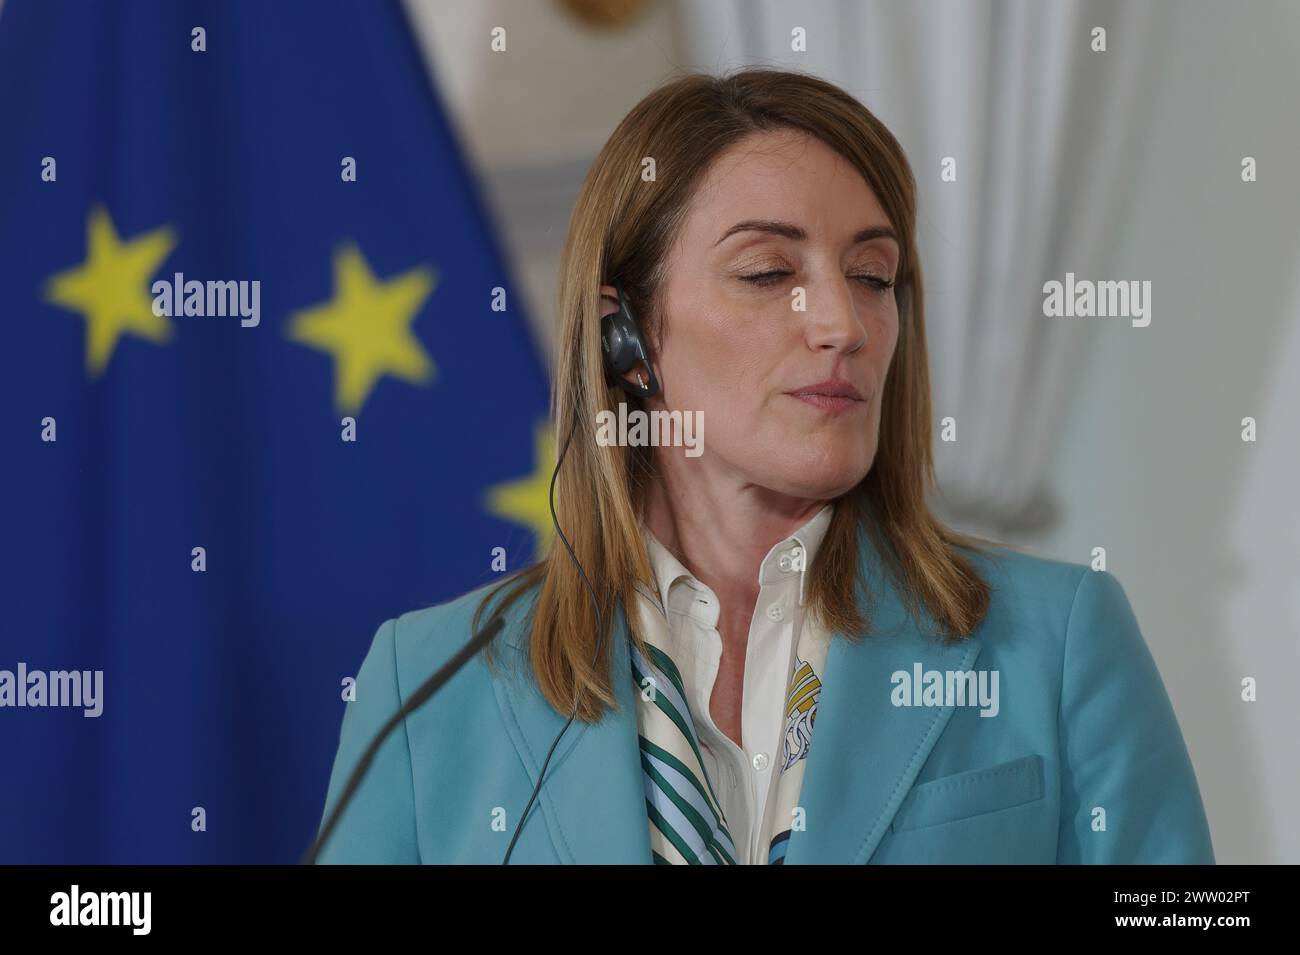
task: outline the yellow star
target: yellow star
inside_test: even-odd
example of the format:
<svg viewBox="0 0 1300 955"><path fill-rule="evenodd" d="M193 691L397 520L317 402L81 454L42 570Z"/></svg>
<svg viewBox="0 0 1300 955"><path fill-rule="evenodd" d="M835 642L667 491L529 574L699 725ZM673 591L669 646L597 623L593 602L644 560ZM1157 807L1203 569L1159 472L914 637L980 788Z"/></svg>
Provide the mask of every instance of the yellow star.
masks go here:
<svg viewBox="0 0 1300 955"><path fill-rule="evenodd" d="M556 443L553 428L544 420L535 427L534 440L534 470L530 476L489 487L485 496L487 508L493 514L532 528L536 542L536 553L539 557L551 543L554 531L549 505L549 488L556 461Z"/></svg>
<svg viewBox="0 0 1300 955"><path fill-rule="evenodd" d="M161 227L122 243L108 213L101 205L92 209L87 225L87 257L81 265L56 274L47 281L45 294L47 301L73 311L81 312L86 321L86 365L89 376L93 378L102 373L109 361L119 338L127 332L156 343L166 342L171 335L171 324L167 317L154 315L148 281L175 246L176 239L172 229Z"/></svg>
<svg viewBox="0 0 1300 955"><path fill-rule="evenodd" d="M334 254L334 299L292 315L287 336L296 342L329 353L335 360L335 404L343 414L359 412L380 377L386 374L414 384L430 383L437 373L433 362L411 330L412 322L435 285L435 272L430 268L418 267L386 281L378 280L356 246L348 244Z"/></svg>

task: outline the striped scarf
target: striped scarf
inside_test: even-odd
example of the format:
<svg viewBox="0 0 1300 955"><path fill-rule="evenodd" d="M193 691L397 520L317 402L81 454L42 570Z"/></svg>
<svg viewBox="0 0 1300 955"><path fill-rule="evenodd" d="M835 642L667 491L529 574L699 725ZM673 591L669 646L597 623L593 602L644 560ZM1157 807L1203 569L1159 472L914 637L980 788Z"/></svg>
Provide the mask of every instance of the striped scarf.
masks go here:
<svg viewBox="0 0 1300 955"><path fill-rule="evenodd" d="M657 864L737 864L739 856L703 762L683 680L668 651L668 621L659 605L644 595L637 596L647 654L631 647L631 674L637 694L637 721L653 861ZM807 621L801 628L788 695L782 758L769 800L778 832L769 844L768 864L783 864L792 828L802 828L802 814L796 806L808 753L821 683L816 672L822 669L828 644L824 634Z"/></svg>

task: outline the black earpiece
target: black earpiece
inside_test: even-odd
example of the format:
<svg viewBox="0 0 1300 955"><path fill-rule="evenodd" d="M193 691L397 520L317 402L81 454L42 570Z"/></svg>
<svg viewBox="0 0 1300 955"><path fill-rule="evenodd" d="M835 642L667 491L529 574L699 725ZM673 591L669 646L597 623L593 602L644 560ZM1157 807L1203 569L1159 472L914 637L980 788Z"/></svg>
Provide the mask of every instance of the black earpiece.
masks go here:
<svg viewBox="0 0 1300 955"><path fill-rule="evenodd" d="M614 286L619 302L619 311L603 317L601 325L601 339L605 371L608 384L620 386L627 393L641 397L651 397L659 393L660 387L637 321L619 283L615 282ZM645 363L649 376L649 383L633 384L622 377L639 362Z"/></svg>

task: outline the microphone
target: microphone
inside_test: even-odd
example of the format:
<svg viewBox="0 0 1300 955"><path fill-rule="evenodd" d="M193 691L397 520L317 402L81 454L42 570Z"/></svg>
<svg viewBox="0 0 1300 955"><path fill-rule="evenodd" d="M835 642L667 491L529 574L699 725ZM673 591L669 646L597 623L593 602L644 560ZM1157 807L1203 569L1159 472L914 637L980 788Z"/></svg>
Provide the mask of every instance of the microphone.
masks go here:
<svg viewBox="0 0 1300 955"><path fill-rule="evenodd" d="M302 865L314 865L319 854L339 822L343 811L351 800L370 767L376 753L386 738L405 718L424 704L490 640L502 630L504 622L500 616L496 616L435 673L427 679L396 713L379 730L353 771L343 792L325 824L302 860Z"/></svg>

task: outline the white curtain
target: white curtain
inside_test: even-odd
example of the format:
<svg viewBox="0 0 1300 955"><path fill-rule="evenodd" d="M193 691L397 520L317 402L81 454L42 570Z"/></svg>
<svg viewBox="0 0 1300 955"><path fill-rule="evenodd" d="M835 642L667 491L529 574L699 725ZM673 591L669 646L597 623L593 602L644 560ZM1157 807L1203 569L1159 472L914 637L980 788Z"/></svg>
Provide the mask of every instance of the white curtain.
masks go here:
<svg viewBox="0 0 1300 955"><path fill-rule="evenodd" d="M1138 199L1125 189L1155 104L1164 31L1150 4L1059 2L893 2L889 0L822 0L798 4L770 0L677 0L686 67L719 71L756 63L813 72L849 90L888 125L906 149L919 185L919 243L924 268L936 431L936 468L943 494L935 506L958 527L1004 537L1044 531L1057 511L1044 479L1086 340L1078 319L1044 318L1042 283L1071 271L1080 279L1130 279L1116 250L1129 216L1141 215ZM938 423L949 415L956 420L956 442L938 441ZM956 182L940 181L943 158L956 159ZM792 30L805 30L807 52L792 52ZM1093 52L1093 28L1105 29L1105 52Z"/></svg>

